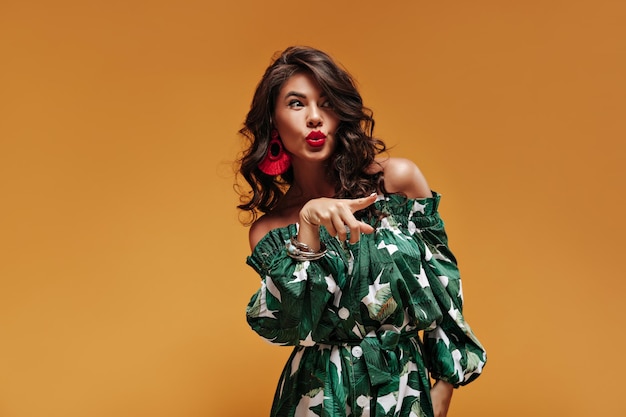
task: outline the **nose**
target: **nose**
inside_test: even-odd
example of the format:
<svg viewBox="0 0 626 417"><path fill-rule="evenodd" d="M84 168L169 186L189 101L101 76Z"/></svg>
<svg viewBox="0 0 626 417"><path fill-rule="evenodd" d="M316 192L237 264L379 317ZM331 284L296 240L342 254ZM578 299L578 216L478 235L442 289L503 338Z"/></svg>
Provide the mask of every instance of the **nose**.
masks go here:
<svg viewBox="0 0 626 417"><path fill-rule="evenodd" d="M316 127L321 126L322 122L322 118L320 110L316 105L311 105L310 108L307 120L307 126L310 127Z"/></svg>

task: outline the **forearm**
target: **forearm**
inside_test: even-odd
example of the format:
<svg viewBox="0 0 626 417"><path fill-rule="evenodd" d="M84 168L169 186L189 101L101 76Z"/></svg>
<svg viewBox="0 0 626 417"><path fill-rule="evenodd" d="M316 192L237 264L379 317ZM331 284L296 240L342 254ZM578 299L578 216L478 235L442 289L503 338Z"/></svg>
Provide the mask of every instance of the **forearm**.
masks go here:
<svg viewBox="0 0 626 417"><path fill-rule="evenodd" d="M301 217L300 219L297 240L302 243L305 244L314 251L319 251L320 247L320 243L319 226L311 224L306 220Z"/></svg>
<svg viewBox="0 0 626 417"><path fill-rule="evenodd" d="M454 389L452 384L442 380L438 380L434 385L431 390L431 400L433 405L434 415L436 417L446 417L447 415Z"/></svg>

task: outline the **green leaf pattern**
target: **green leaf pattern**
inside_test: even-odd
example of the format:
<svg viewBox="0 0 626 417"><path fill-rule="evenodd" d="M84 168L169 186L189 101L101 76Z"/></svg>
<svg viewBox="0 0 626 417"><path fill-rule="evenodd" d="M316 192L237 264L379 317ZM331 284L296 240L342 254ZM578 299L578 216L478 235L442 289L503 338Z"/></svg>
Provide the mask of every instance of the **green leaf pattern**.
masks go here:
<svg viewBox="0 0 626 417"><path fill-rule="evenodd" d="M285 244L297 231L297 225L291 225L270 231L259 243L247 261L261 276L261 287L252 297L246 311L248 323L260 336L275 344L295 346L282 373L273 403L271 415L278 417L433 417L430 395L430 377L447 381L456 386L467 384L479 376L486 362L485 351L464 319L462 288L456 260L450 251L444 227L437 210L440 196L434 192L430 199L407 199L395 195L380 197L375 204L386 216L377 223L371 222L377 231L370 235L362 235L359 243L351 244L331 238L322 227L321 237L328 248L328 254L319 260L299 263L286 255Z"/></svg>

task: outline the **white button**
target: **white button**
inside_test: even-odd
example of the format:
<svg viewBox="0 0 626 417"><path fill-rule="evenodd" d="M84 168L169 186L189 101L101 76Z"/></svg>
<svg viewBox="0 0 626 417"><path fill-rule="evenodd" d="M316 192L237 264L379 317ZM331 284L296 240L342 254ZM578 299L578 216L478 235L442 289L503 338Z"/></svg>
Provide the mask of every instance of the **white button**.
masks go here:
<svg viewBox="0 0 626 417"><path fill-rule="evenodd" d="M362 395L358 397L356 401L357 405L363 408L369 405L369 398L363 395Z"/></svg>
<svg viewBox="0 0 626 417"><path fill-rule="evenodd" d="M340 310L339 308L338 315L339 317L344 320L348 318L350 314L348 309L344 307L343 306Z"/></svg>
<svg viewBox="0 0 626 417"><path fill-rule="evenodd" d="M362 356L363 352L362 348L359 346L354 346L351 351L353 356L357 357L355 358L359 358Z"/></svg>

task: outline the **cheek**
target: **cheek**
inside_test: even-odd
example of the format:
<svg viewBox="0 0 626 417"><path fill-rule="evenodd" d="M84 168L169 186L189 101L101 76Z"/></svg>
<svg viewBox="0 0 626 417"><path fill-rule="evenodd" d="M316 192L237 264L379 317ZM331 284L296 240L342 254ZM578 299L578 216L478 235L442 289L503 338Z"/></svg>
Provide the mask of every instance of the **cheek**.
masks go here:
<svg viewBox="0 0 626 417"><path fill-rule="evenodd" d="M292 136L297 133L297 130L293 123L291 123L288 121L283 121L283 123L278 126L277 125L280 135L281 133L281 137L288 137Z"/></svg>
<svg viewBox="0 0 626 417"><path fill-rule="evenodd" d="M278 117L277 116L274 122L274 126L278 131L281 137L282 137L287 134L291 130L289 120L284 117Z"/></svg>
<svg viewBox="0 0 626 417"><path fill-rule="evenodd" d="M332 126L333 130L336 130L340 123L339 118L335 112L329 112L326 117L326 121L329 126Z"/></svg>

